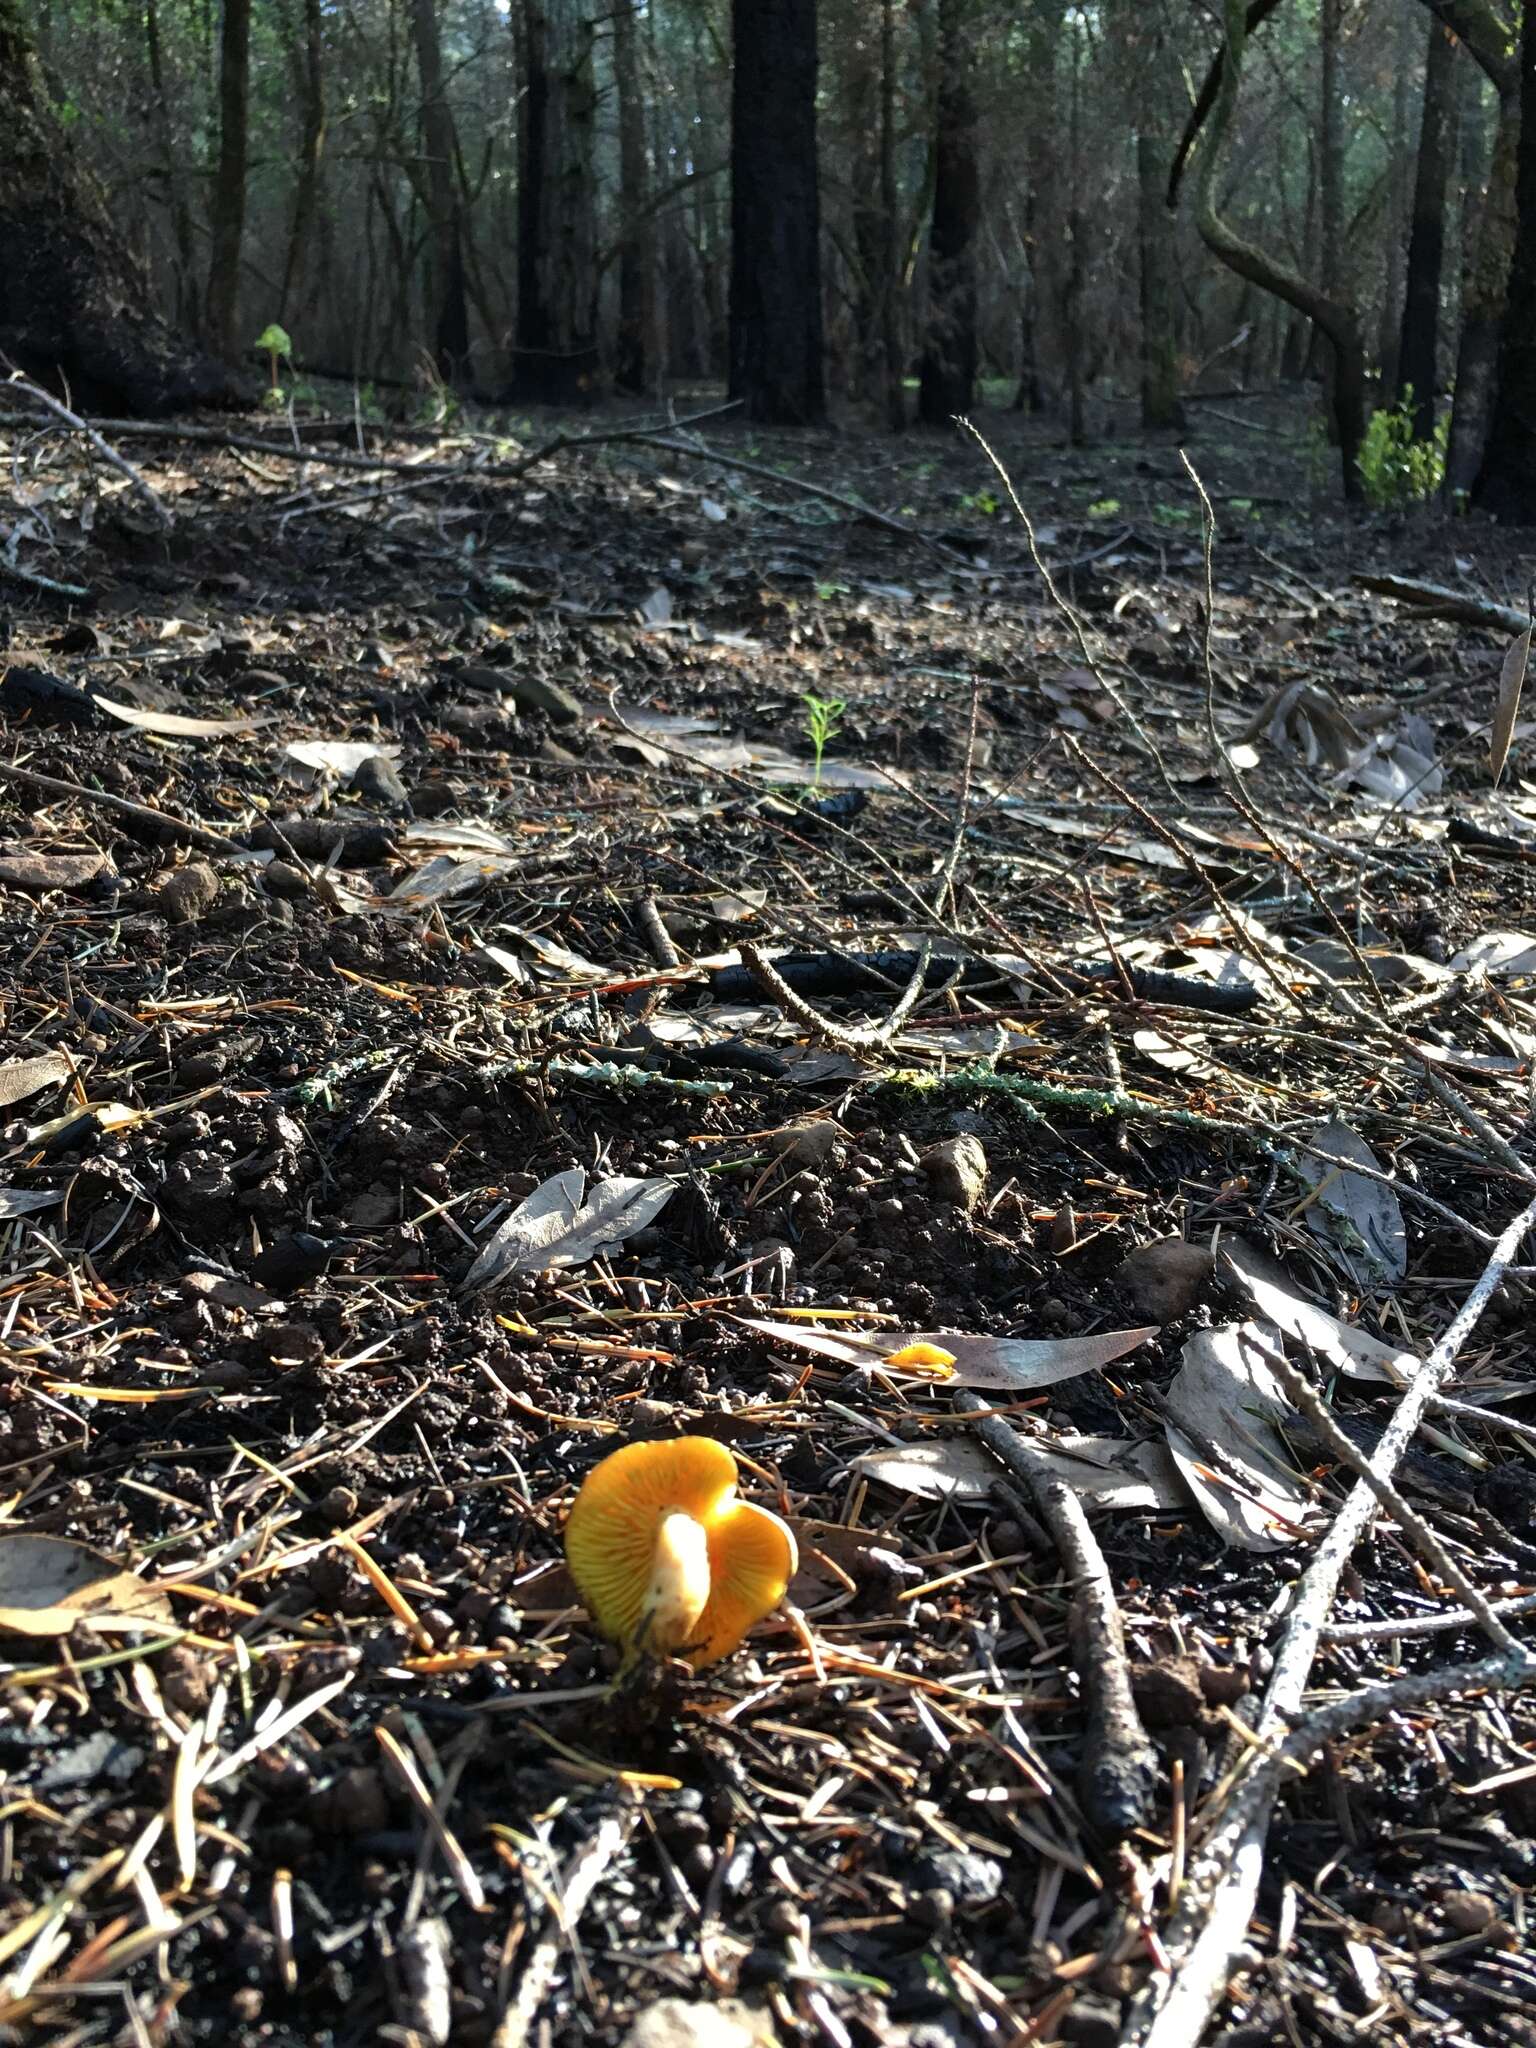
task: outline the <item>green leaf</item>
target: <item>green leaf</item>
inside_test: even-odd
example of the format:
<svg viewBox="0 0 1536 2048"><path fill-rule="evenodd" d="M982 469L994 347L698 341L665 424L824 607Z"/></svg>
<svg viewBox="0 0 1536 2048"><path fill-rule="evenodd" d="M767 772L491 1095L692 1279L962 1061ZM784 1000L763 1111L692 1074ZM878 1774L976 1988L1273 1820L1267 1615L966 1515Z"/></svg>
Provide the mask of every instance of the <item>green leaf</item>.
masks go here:
<svg viewBox="0 0 1536 2048"><path fill-rule="evenodd" d="M282 326L275 322L268 325L258 337L253 345L257 349L287 360L292 357L292 343L289 335Z"/></svg>

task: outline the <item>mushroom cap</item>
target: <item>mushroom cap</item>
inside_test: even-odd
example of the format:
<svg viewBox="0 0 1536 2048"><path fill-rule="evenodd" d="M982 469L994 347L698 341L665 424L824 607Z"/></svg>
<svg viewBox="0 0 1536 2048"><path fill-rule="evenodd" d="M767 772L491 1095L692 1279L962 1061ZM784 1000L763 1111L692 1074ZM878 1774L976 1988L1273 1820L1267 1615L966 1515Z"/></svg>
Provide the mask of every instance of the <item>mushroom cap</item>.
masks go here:
<svg viewBox="0 0 1536 2048"><path fill-rule="evenodd" d="M657 1647L676 1648L696 1669L727 1655L781 1601L799 1562L793 1534L775 1514L737 1497L738 1466L729 1450L711 1438L691 1437L629 1444L607 1456L588 1474L571 1509L565 1532L566 1557L582 1599L603 1635L633 1648L656 1593L663 1524L669 1516L687 1516L703 1528L708 1562L708 1591L697 1582L696 1547L667 1542L666 1551L692 1579L690 1586L667 1588L677 1610L697 1614L686 1643L658 1643Z"/></svg>

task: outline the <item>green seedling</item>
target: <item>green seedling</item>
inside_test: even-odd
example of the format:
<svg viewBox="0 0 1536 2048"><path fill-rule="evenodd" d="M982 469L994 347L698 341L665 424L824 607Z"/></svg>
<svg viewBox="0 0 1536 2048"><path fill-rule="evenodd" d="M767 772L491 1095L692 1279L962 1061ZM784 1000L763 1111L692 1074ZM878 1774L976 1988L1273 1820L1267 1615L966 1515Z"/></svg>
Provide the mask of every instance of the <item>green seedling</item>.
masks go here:
<svg viewBox="0 0 1536 2048"><path fill-rule="evenodd" d="M823 763L826 747L839 729L842 715L847 707L846 700L819 697L807 692L802 700L806 707L804 729L813 751L814 765L813 794L819 794L823 777Z"/></svg>
<svg viewBox="0 0 1536 2048"><path fill-rule="evenodd" d="M286 400L279 381L279 362L292 363L292 343L287 331L279 324L274 322L268 325L256 339L254 346L268 355L270 372L270 384L264 402L271 409L279 409Z"/></svg>

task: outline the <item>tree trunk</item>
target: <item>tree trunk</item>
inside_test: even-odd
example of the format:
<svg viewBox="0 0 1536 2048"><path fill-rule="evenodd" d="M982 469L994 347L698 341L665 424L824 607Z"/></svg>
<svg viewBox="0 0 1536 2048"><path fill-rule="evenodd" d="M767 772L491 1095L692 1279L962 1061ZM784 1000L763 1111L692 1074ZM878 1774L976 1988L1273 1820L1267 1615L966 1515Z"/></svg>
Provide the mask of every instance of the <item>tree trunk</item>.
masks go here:
<svg viewBox="0 0 1536 2048"><path fill-rule="evenodd" d="M1395 400L1399 405L1411 393L1415 439L1431 440L1435 426L1440 308L1446 198L1454 153L1456 92L1455 42L1438 20L1431 19L1425 75L1423 114L1417 161Z"/></svg>
<svg viewBox="0 0 1536 2048"><path fill-rule="evenodd" d="M1446 465L1445 488L1449 498L1472 490L1482 461L1493 407L1499 348L1516 237L1517 160L1521 131L1521 92L1513 83L1500 96L1497 127L1486 188L1462 282L1462 321Z"/></svg>
<svg viewBox="0 0 1536 2048"><path fill-rule="evenodd" d="M1395 14L1388 18L1389 52L1393 79L1392 110L1387 171L1387 193L1382 234L1385 247L1385 271L1380 322L1377 331L1377 352L1382 393L1395 393L1399 379L1398 361L1403 310L1405 235L1409 68L1402 60L1405 42L1403 17Z"/></svg>
<svg viewBox="0 0 1536 2048"><path fill-rule="evenodd" d="M212 197L210 262L207 298L209 343L232 365L240 353L236 327L247 180L251 0L224 0L220 44L219 93L219 150Z"/></svg>
<svg viewBox="0 0 1536 2048"><path fill-rule="evenodd" d="M1498 386L1486 451L1474 492L1475 503L1510 524L1536 525L1536 4L1524 8L1519 75L1520 127L1515 180L1516 236L1498 352Z"/></svg>
<svg viewBox="0 0 1536 2048"><path fill-rule="evenodd" d="M880 301L880 359L886 421L892 431L901 431L907 422L903 379L901 241L897 172L897 56L893 0L881 0L880 73L880 190L883 238Z"/></svg>
<svg viewBox="0 0 1536 2048"><path fill-rule="evenodd" d="M1215 178L1225 153L1239 92L1247 33L1246 10L1242 0L1223 0L1227 40L1209 125L1199 160L1196 196L1197 225L1205 244L1236 273L1286 301L1309 318L1330 343L1333 358L1332 413L1341 459L1344 497L1353 503L1363 496L1357 459L1366 425L1366 378L1364 349L1359 315L1348 301L1330 296L1238 234L1218 211Z"/></svg>
<svg viewBox="0 0 1536 2048"><path fill-rule="evenodd" d="M980 227L981 198L976 109L971 77L973 28L969 20L970 0L938 0L938 83L935 126L935 175L929 246L927 319L920 376L919 417L927 424L947 424L954 416L967 414L973 405L977 362L977 306L976 245Z"/></svg>
<svg viewBox="0 0 1536 2048"><path fill-rule="evenodd" d="M637 25L633 0L619 0L614 18L614 62L618 115L621 186L625 221L619 259L619 323L616 383L621 390L642 396L655 392L658 382L656 300L659 260L656 218L650 204L650 168L646 132L646 112L640 77Z"/></svg>
<svg viewBox="0 0 1536 2048"><path fill-rule="evenodd" d="M235 396L235 385L224 367L185 348L153 312L146 283L112 230L100 190L73 155L68 136L55 117L31 43L21 0L0 0L0 355L56 389L68 389L76 405L97 411L150 416L198 403L220 403Z"/></svg>
<svg viewBox="0 0 1536 2048"><path fill-rule="evenodd" d="M196 257L191 213L176 157L175 134L165 70L157 0L146 0L144 18L146 56L155 103L155 129L177 257L175 301L179 317L195 325L198 290Z"/></svg>
<svg viewBox="0 0 1536 2048"><path fill-rule="evenodd" d="M818 423L825 415L816 132L817 0L733 0L731 263L729 322L729 389L751 421L786 424Z"/></svg>
<svg viewBox="0 0 1536 2048"><path fill-rule="evenodd" d="M322 0L304 0L304 42L300 69L302 102L302 127L295 194L279 305L281 318L287 319L292 298L302 276L318 213L321 166L326 126Z"/></svg>
<svg viewBox="0 0 1536 2048"><path fill-rule="evenodd" d="M520 141L519 229L515 393L519 401L569 405L596 397L601 383L595 328L596 239L594 210L596 101L592 57L593 23L582 0L523 0L523 99Z"/></svg>
<svg viewBox="0 0 1536 2048"><path fill-rule="evenodd" d="M1144 430L1181 429L1185 423L1180 399L1173 280L1173 218L1164 202L1170 141L1168 135L1150 126L1142 128L1136 137L1140 260L1141 356L1141 419Z"/></svg>
<svg viewBox="0 0 1536 2048"><path fill-rule="evenodd" d="M420 123L425 157L425 187L430 220L428 318L438 372L449 385L461 380L467 364L469 338L455 126L444 91L437 0L412 0L412 25L421 91Z"/></svg>

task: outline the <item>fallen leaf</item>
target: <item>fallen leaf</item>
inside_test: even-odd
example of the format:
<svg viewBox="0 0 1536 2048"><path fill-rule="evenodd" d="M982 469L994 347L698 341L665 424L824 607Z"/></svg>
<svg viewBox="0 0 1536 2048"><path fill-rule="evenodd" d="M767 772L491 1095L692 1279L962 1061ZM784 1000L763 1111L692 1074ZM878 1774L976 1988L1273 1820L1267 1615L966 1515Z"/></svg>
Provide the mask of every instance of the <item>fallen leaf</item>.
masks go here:
<svg viewBox="0 0 1536 2048"><path fill-rule="evenodd" d="M1277 1350L1281 1333L1268 1324L1244 1323L1195 1332L1182 1348L1180 1370L1165 1394L1166 1432L1170 1450L1206 1518L1229 1545L1258 1553L1293 1545L1310 1498L1277 1426L1293 1413L1268 1366L1253 1347L1256 1341Z"/></svg>
<svg viewBox="0 0 1536 2048"><path fill-rule="evenodd" d="M246 734L276 722L276 714L247 715L221 718L209 718L149 709L119 703L101 696L94 696L93 701L98 708L127 725L143 731L170 737L213 737Z"/></svg>
<svg viewBox="0 0 1536 2048"><path fill-rule="evenodd" d="M557 968L574 979L587 980L610 980L615 970L595 963L547 938L510 923L500 923L495 930L515 936L546 964Z"/></svg>
<svg viewBox="0 0 1536 2048"><path fill-rule="evenodd" d="M1329 1368L1358 1379L1401 1387L1418 1367L1418 1358L1342 1321L1294 1291L1284 1273L1258 1249L1240 1238L1222 1237L1223 1272L1238 1285L1261 1316L1298 1341Z"/></svg>
<svg viewBox="0 0 1536 2048"><path fill-rule="evenodd" d="M1299 1152L1293 1159L1294 1171L1316 1192L1305 1213L1309 1229L1338 1253L1345 1270L1358 1282L1357 1262L1365 1267L1365 1278L1394 1284L1402 1280L1407 1270L1407 1237L1401 1207L1391 1187ZM1308 1135L1311 1143L1328 1153L1380 1171L1380 1162L1359 1134L1339 1118L1317 1125Z"/></svg>
<svg viewBox="0 0 1536 2048"><path fill-rule="evenodd" d="M1513 735L1531 650L1532 628L1528 627L1511 642L1502 663L1498 693L1490 734L1490 768L1493 785L1497 787L1505 767Z"/></svg>
<svg viewBox="0 0 1536 2048"><path fill-rule="evenodd" d="M18 1532L0 1534L0 1633L31 1636L60 1636L69 1634L79 1620L89 1617L93 1626L108 1626L126 1619L170 1620L170 1610L165 1594L121 1568L117 1560L76 1541L56 1536Z"/></svg>
<svg viewBox="0 0 1536 2048"><path fill-rule="evenodd" d="M1107 1509L1178 1509L1188 1497L1169 1449L1154 1440L1136 1442L1114 1437L1068 1435L1055 1438L1030 1437L1030 1447L1053 1477L1061 1478L1088 1504ZM851 1469L903 1492L925 1499L984 1500L1004 1468L979 1445L961 1437L900 1446L864 1454L851 1461Z"/></svg>
<svg viewBox="0 0 1536 2048"><path fill-rule="evenodd" d="M780 1342L808 1350L857 1368L901 1373L889 1362L893 1354L913 1346L931 1346L951 1354L955 1364L944 1373L946 1383L961 1387L1000 1389L1036 1388L1052 1385L1114 1362L1159 1333L1154 1326L1082 1337L1033 1341L940 1331L890 1330L874 1333L833 1333L794 1323L741 1317L742 1326Z"/></svg>
<svg viewBox="0 0 1536 2048"><path fill-rule="evenodd" d="M524 1272L580 1265L651 1224L671 1199L678 1183L666 1178L609 1177L595 1183L587 1196L585 1169L573 1168L551 1177L524 1200L483 1247L461 1284L461 1292L477 1291Z"/></svg>
<svg viewBox="0 0 1536 2048"><path fill-rule="evenodd" d="M402 747L369 742L317 741L290 742L283 750L285 758L318 774L330 776L341 782L348 782L366 761L377 758L393 761L401 757Z"/></svg>
<svg viewBox="0 0 1536 2048"><path fill-rule="evenodd" d="M9 1220L59 1204L64 1199L61 1192L47 1190L25 1190L12 1187L0 1187L0 1220Z"/></svg>
<svg viewBox="0 0 1536 2048"><path fill-rule="evenodd" d="M1536 973L1536 940L1527 934L1509 931L1495 931L1484 934L1459 951L1448 964L1452 972L1516 977Z"/></svg>
<svg viewBox="0 0 1536 2048"><path fill-rule="evenodd" d="M27 1098L48 1086L70 1078L75 1071L73 1061L61 1051L30 1059L0 1064L0 1107L8 1107Z"/></svg>

